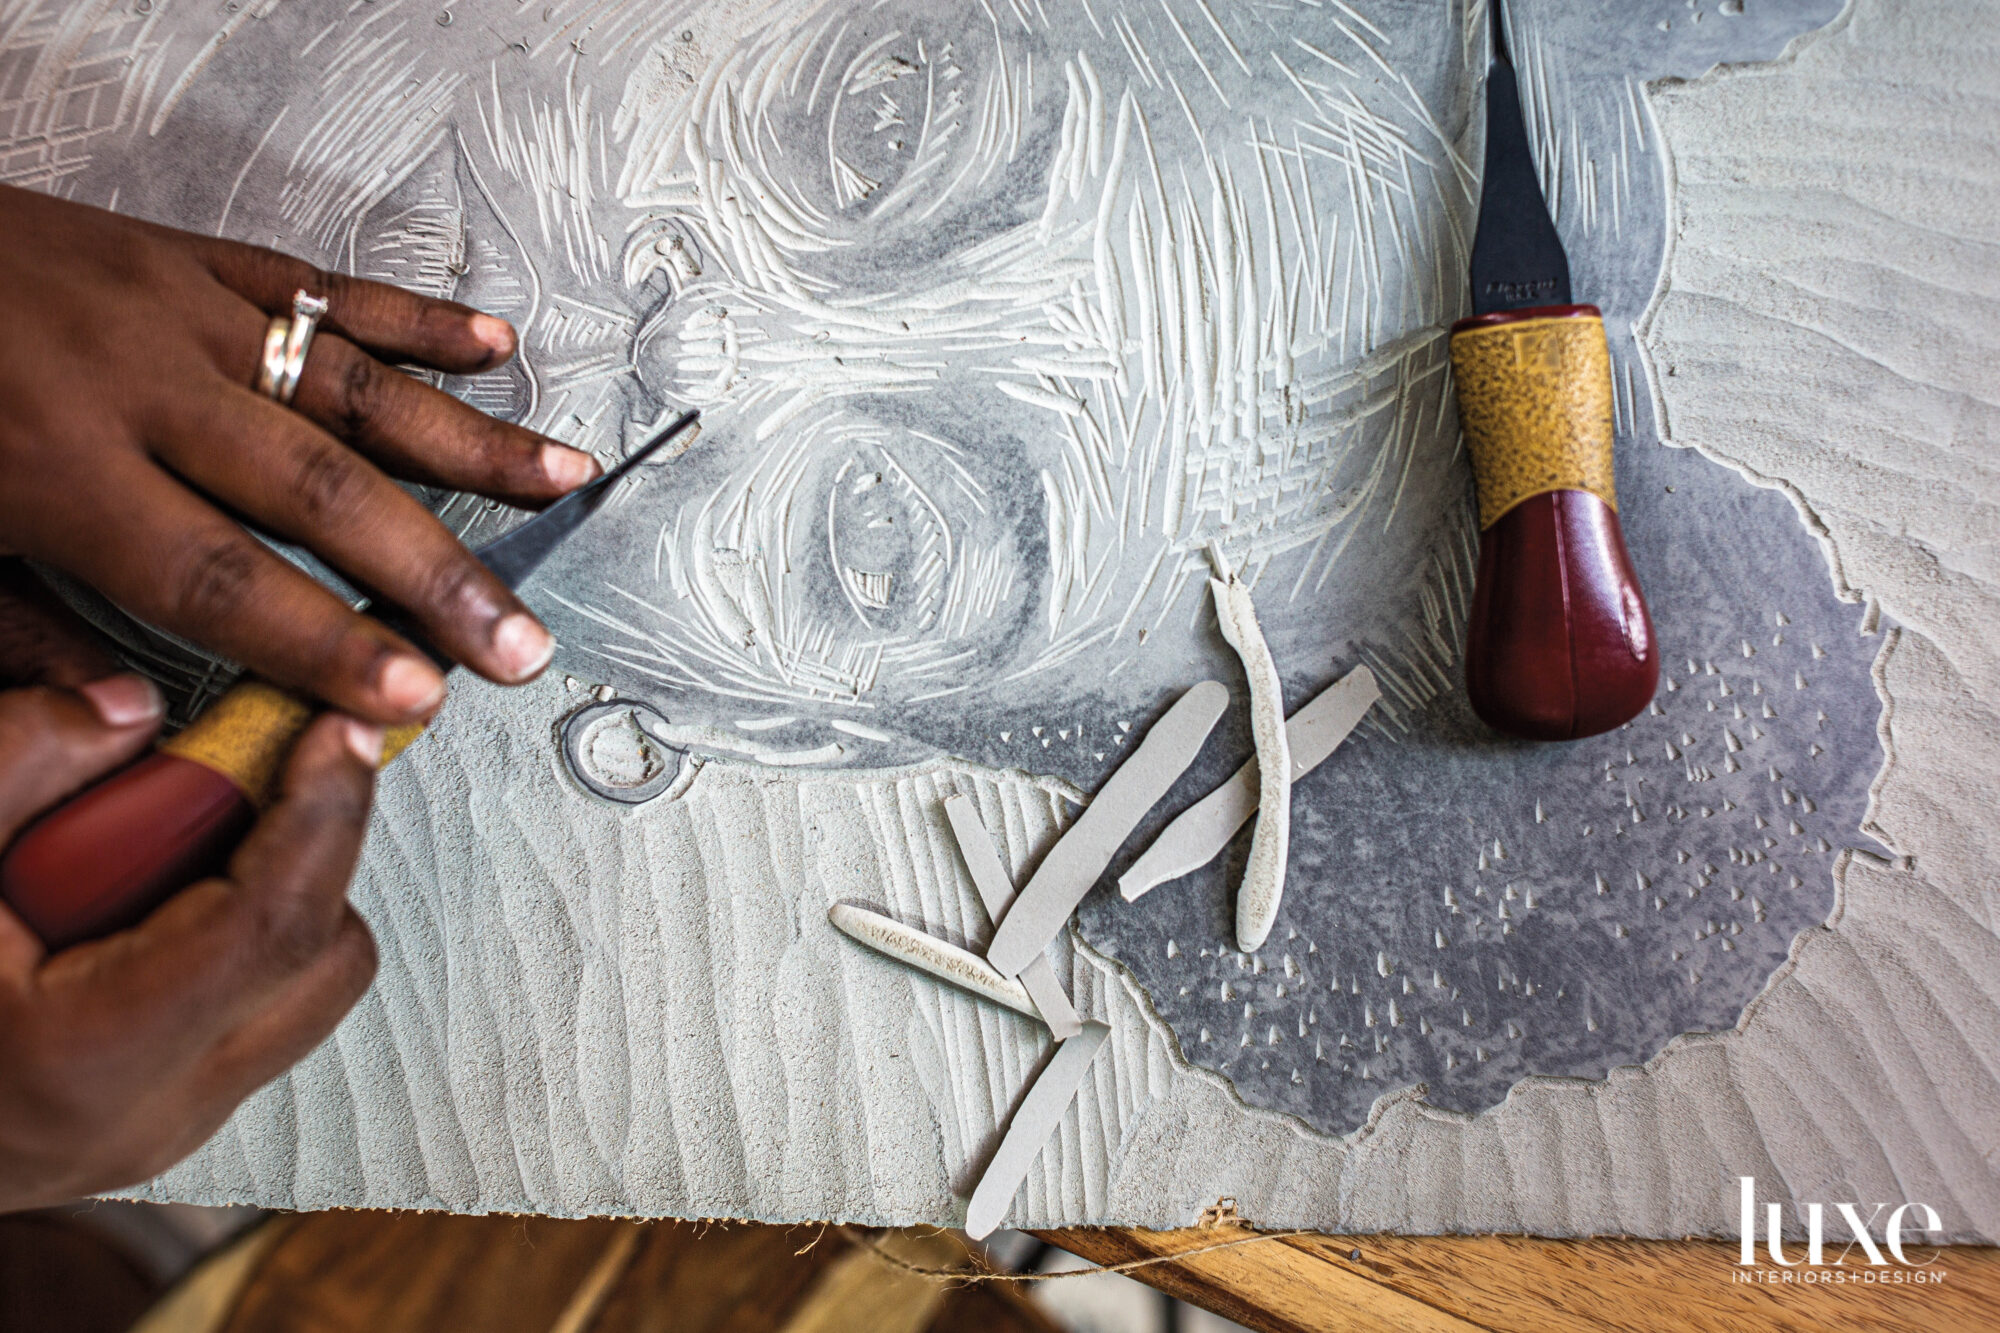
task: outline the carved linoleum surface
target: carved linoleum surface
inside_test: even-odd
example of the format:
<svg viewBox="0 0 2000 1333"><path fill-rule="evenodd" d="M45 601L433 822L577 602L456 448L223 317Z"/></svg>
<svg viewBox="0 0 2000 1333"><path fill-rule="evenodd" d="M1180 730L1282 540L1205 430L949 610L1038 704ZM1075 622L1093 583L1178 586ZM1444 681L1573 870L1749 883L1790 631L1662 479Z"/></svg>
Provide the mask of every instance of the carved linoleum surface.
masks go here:
<svg viewBox="0 0 2000 1333"><path fill-rule="evenodd" d="M488 743L561 830L562 856L524 849L561 901L507 916L508 953L548 940L621 998L725 1030L749 1021L647 982L576 903L638 900L689 928L729 877L674 864L672 847L788 828L816 848L815 801L899 812L842 824L858 858L920 866L901 907L967 939L985 931L918 795L978 788L1019 872L1071 809L1049 790L1092 790L1175 692L1213 675L1240 704L1146 831L1233 771L1249 751L1241 677L1207 600L1205 547L1217 542L1250 581L1293 708L1358 663L1375 670L1386 696L1362 732L1296 787L1289 887L1272 941L1253 958L1228 947L1246 834L1213 866L1127 907L1100 888L1079 919L1091 995L1136 982L1129 1023L1161 1022L1179 1059L1222 1075L1244 1101L1334 1133L1357 1129L1381 1096L1418 1085L1434 1107L1477 1112L1531 1073L1591 1077L1653 1057L1678 1033L1728 1028L1833 902L1835 860L1858 842L1880 750L1874 611L1838 598L1821 548L1785 495L1658 438L1653 373L1633 340L1668 253L1668 171L1642 82L1776 56L1839 9L1833 1L1511 5L1531 132L1581 298L1603 306L1615 364L1620 511L1666 654L1661 694L1628 728L1568 746L1513 744L1479 728L1459 696L1458 655L1478 534L1449 385L1446 330L1463 311L1485 15L1479 3L983 0L971 3L179 3L25 6L0 48L0 178L289 251L505 314L523 331L518 365L446 388L610 460L685 406L704 411L701 440L633 485L537 586L575 693L544 689L480 714ZM519 862L431 842L494 835L474 779L423 759L396 785L359 891L388 947L381 995L407 1077L499 1050L450 1044L464 974L517 981L432 882L512 876ZM652 800L598 802L568 777L554 726L586 686L647 705L654 729L568 752L620 754ZM826 850L756 862L786 881L768 931L695 932L731 968L781 967L833 894ZM635 1123L633 1023L591 1027L573 989L571 1021L609 1042L576 1076L596 1151L623 1164ZM951 1071L919 1083L970 1126L942 1157L950 1176L991 1132ZM473 542L510 518L480 502L439 495L438 508ZM823 1215L849 1207L832 1194L769 1203L772 1214ZM1104 1203L1049 1185L1048 1208L1079 1221ZM988 1026L985 1042L1032 1051L1031 1029ZM692 1186L657 1206L730 1210ZM622 1164L598 1190L640 1198ZM1109 1158L1129 1117L1104 1112ZM731 1067L736 1089L783 1088Z"/></svg>

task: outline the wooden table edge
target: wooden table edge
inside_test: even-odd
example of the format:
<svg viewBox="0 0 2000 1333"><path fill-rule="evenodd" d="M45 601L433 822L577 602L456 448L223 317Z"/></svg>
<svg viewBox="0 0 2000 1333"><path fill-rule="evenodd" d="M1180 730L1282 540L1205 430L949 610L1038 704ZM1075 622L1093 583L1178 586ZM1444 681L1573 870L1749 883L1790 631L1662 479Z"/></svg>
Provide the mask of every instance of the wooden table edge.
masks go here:
<svg viewBox="0 0 2000 1333"><path fill-rule="evenodd" d="M1355 1330L1438 1330L1453 1333L1580 1333L1608 1329L1643 1331L1772 1329L1790 1333L1869 1333L2000 1326L2000 1249L1966 1246L1910 1253L1918 1261L1936 1255L1920 1279L1868 1267L1851 1254L1837 1277L1787 1275L1766 1260L1745 1272L1736 1242L1599 1237L1565 1240L1512 1235L1434 1236L1261 1233L1237 1222L1164 1231L1114 1227L1037 1230L1036 1236L1103 1267L1151 1260L1127 1275L1263 1333L1348 1333Z"/></svg>

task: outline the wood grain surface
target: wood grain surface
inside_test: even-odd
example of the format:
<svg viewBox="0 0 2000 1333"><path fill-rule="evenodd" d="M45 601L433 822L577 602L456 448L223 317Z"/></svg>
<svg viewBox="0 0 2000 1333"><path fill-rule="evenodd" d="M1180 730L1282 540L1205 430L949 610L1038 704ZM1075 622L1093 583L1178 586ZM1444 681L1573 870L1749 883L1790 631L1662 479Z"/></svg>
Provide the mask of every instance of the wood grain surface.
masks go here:
<svg viewBox="0 0 2000 1333"><path fill-rule="evenodd" d="M964 1272L976 1263L962 1237L929 1229L869 1233L829 1227L344 1211L275 1218L195 1271L136 1333L430 1333L462 1329L490 1333L906 1333L1059 1333L1017 1288L995 1284L968 1287L910 1269Z"/></svg>
<svg viewBox="0 0 2000 1333"><path fill-rule="evenodd" d="M1575 1333L1631 1330L1635 1333L1743 1333L1755 1329L1781 1333L1929 1333L2000 1329L2000 1249L1961 1246L1939 1253L1931 1270L1945 1273L1939 1285L1748 1285L1736 1282L1736 1246L1709 1241L1541 1240L1518 1237L1307 1236L1277 1238L1134 1269L1129 1275L1265 1333ZM1082 1228L1037 1232L1043 1239L1101 1265L1179 1255L1256 1233L1229 1226L1164 1231ZM1910 1250L1912 1260L1927 1259L1931 1252Z"/></svg>
<svg viewBox="0 0 2000 1333"><path fill-rule="evenodd" d="M887 1232L828 1227L342 1211L276 1218L212 1261L183 1287L178 1317L171 1299L138 1327L143 1333L398 1333L465 1328L491 1333L894 1333L1057 1333L1019 1284L965 1285L932 1273L966 1273L978 1264L960 1235L923 1228ZM2000 1249L1945 1249L1925 1271L1944 1273L1938 1284L1747 1285L1736 1281L1735 1246L1705 1241L1539 1240L1517 1237L1281 1236L1215 1249L1260 1233L1228 1223L1180 1230L1072 1229L1036 1234L1101 1266L1163 1258L1128 1275L1264 1333L1752 1333L1904 1333L2000 1329Z"/></svg>

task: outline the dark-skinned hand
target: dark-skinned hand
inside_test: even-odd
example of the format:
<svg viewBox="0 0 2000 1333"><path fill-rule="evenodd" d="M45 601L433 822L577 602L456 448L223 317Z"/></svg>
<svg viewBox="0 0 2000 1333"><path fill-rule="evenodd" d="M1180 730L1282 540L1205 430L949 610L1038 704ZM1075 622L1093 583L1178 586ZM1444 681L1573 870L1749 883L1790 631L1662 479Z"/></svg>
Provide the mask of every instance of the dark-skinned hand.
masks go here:
<svg viewBox="0 0 2000 1333"><path fill-rule="evenodd" d="M505 363L517 344L508 324L462 306L316 269L275 252L163 228L34 193L0 186L0 556L30 556L82 579L134 614L334 707L297 742L280 791L220 878L193 884L133 929L51 955L19 918L0 906L0 1210L43 1204L136 1182L169 1166L210 1136L241 1100L321 1042L369 984L373 943L344 897L365 824L382 724L427 719L444 698L442 674L396 634L348 607L249 536L235 515L304 546L356 582L406 609L441 650L495 681L517 684L539 673L552 651L548 635L522 604L390 477L480 492L518 506L540 507L598 473L589 456L482 414L392 368L391 360L467 375ZM161 723L158 691L116 664L13 560L0 558L0 848L35 816L145 751ZM299 288L330 301L289 409L252 389L270 316L288 315Z"/></svg>
<svg viewBox="0 0 2000 1333"><path fill-rule="evenodd" d="M444 698L442 674L394 633L355 611L248 535L231 513L304 546L352 580L406 609L442 651L495 682L521 683L541 671L552 640L526 607L390 477L474 491L520 506L541 507L599 472L589 455L489 417L391 367L384 358L466 375L504 364L517 345L510 325L461 305L318 269L270 250L168 229L20 189L0 188L0 554L33 557L81 578L133 614L355 716L379 724L427 719ZM253 390L268 318L287 314L299 288L330 301L289 409Z"/></svg>
<svg viewBox="0 0 2000 1333"><path fill-rule="evenodd" d="M372 939L344 896L365 828L382 731L372 724L328 713L306 730L291 756L280 794L233 857L226 876L191 885L133 929L51 955L15 914L0 905L0 1211L52 1203L137 1182L163 1170L205 1141L246 1096L317 1046L365 990L376 966ZM0 686L0 732L0 846L11 840L32 816L144 751L162 721L161 697L144 677L122 673L74 620L27 584L19 567L0 562Z"/></svg>

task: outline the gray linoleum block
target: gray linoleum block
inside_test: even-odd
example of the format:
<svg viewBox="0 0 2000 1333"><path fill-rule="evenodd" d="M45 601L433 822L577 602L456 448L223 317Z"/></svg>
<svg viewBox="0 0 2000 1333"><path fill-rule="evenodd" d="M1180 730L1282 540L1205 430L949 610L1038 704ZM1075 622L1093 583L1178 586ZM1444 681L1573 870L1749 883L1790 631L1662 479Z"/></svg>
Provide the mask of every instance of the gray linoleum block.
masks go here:
<svg viewBox="0 0 2000 1333"><path fill-rule="evenodd" d="M1462 247L1476 194L1478 42L1423 8L1355 4L1392 44L1330 9L1215 9L1250 71L1192 9L1124 6L1130 36L1056 8L986 43L976 5L891 3L874 14L905 34L875 75L907 124L843 114L826 159L786 156L798 193L728 147L761 89L779 138L825 144L830 100L781 64L854 37L810 5L625 7L617 28L520 30L524 50L409 8L339 18L302 5L103 7L10 30L5 51L38 72L4 95L11 180L478 304L517 321L519 360L444 388L612 459L678 401L701 399L703 441L620 498L617 532L529 590L563 645L555 679L515 693L458 683L440 726L387 775L355 895L384 960L369 1006L151 1191L156 1197L485 1209L947 1221L1046 1042L1043 1026L851 948L824 919L846 897L973 940L986 924L936 807L969 791L1018 881L1157 710L1186 682L1230 670L1189 545L1241 522L1271 541L1256 593L1291 698L1368 664L1384 695L1332 762L1297 780L1288 894L1260 955L1224 949L1241 844L1131 908L1100 891L1047 952L1079 1010L1115 1029L1015 1204L1023 1220L1185 1222L1224 1193L1265 1225L1679 1235L1734 1227L1714 1180L1754 1173L1768 1196L1930 1200L1959 1235L2000 1226L1994 1142L1995 873L1979 794L1996 788L1989 394L1972 369L1992 361L1992 6L1854 3L1838 31L1788 44L1843 9L1838 0L1769 0L1734 14L1672 0L1599 8L1515 0L1523 89L1580 295L1604 307L1617 387L1620 517L1655 611L1672 683L1628 732L1554 751L1498 743L1455 709L1456 656L1476 550L1441 341L1463 302ZM618 812L574 789L552 756L556 725L601 684L654 705L710 761L676 797ZM910 145L911 89L935 75L1006 132ZM1356 162L1318 132L1315 79L1399 146ZM209 666L106 616L182 700L208 687ZM1190 802L1242 767L1250 738L1233 716L1180 785ZM511 521L478 499L425 494L472 541ZM587 130L594 175L543 173ZM1132 846L1180 813L1170 793Z"/></svg>

